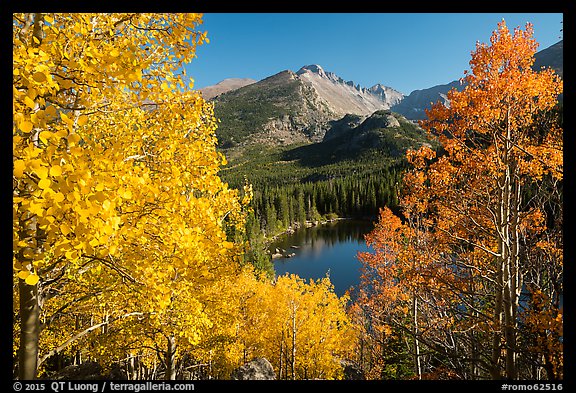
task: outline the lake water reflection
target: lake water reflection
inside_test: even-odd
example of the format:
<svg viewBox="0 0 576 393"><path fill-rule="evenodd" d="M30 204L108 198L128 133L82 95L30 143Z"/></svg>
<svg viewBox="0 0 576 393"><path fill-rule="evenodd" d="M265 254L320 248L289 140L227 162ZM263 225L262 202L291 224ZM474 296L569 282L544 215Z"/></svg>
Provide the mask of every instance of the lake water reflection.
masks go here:
<svg viewBox="0 0 576 393"><path fill-rule="evenodd" d="M287 273L294 273L307 280L311 278L315 279L324 278L329 271L331 281L335 288L335 292L340 296L352 286L357 286L359 282L361 264L356 257L358 252L368 250L363 236L374 228L373 222L361 220L339 220L326 224L299 230L292 234L283 235L270 246L272 254L276 248L284 250L283 254L295 253L294 257L274 259L274 265L277 275L283 275Z"/></svg>

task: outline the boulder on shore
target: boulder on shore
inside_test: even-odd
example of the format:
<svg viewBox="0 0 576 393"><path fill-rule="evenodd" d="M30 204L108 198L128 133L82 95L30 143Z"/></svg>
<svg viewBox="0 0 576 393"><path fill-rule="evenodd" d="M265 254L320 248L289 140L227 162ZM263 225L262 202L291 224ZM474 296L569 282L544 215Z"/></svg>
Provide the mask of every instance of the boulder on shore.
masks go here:
<svg viewBox="0 0 576 393"><path fill-rule="evenodd" d="M271 364L267 359L263 358L257 358L236 369L232 372L231 376L233 380L276 380L276 375Z"/></svg>

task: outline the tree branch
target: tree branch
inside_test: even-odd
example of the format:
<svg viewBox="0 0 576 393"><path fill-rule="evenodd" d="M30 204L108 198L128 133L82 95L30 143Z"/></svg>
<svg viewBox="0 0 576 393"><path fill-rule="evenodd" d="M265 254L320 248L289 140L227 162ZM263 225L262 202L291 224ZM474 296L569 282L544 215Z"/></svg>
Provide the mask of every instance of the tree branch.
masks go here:
<svg viewBox="0 0 576 393"><path fill-rule="evenodd" d="M45 361L50 357L57 354L64 349L74 342L78 340L93 331L103 326L108 325L119 320L134 316L142 316L146 313L138 312L132 312L104 322L92 326L79 333L65 341L64 343L52 350L47 353L39 359L38 364L38 368Z"/></svg>

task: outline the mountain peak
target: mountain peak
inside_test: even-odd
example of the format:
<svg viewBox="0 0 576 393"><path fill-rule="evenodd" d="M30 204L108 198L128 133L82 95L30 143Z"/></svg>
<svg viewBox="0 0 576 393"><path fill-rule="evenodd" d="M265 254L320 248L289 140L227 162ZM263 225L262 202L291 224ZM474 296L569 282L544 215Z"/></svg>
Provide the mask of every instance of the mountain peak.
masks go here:
<svg viewBox="0 0 576 393"><path fill-rule="evenodd" d="M391 106L399 102L403 97L401 93L391 88L378 84L368 89L352 81L346 81L334 73L325 70L318 64L304 65L296 73L297 77L301 80L312 85L320 96L328 103L328 107L335 113L341 115L348 113L352 113L366 115L370 114L379 109L387 109Z"/></svg>
<svg viewBox="0 0 576 393"><path fill-rule="evenodd" d="M301 75L307 72L311 72L317 74L321 76L326 76L326 74L323 68L319 65L315 64L310 64L312 65L307 65L300 68L301 69L296 72L297 75Z"/></svg>
<svg viewBox="0 0 576 393"><path fill-rule="evenodd" d="M211 99L221 94L238 89L240 88L257 82L256 80L249 78L228 78L221 81L214 85L208 86L198 90L203 93L203 98L207 100Z"/></svg>

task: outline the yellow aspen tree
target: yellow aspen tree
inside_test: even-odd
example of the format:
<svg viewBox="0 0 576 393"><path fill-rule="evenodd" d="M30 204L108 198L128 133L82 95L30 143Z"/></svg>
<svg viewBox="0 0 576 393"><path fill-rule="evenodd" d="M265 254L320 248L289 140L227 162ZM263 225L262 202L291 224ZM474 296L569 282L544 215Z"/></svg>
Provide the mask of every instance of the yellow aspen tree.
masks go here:
<svg viewBox="0 0 576 393"><path fill-rule="evenodd" d="M229 272L237 253L235 244L226 241L225 225L242 225L241 205L237 193L220 180L216 174L225 157L216 152L215 121L211 106L192 90L183 75L177 73L185 62L193 60L196 45L206 42L206 34L196 30L201 21L200 14L35 14L13 15L13 246L19 331L19 379L33 379L37 376L38 360L61 351L76 338L83 337L96 326L103 327L126 318L161 317L175 300L180 305L189 303L178 312L192 311L187 341L197 340L198 331L208 318L198 311L207 295L197 288L210 287L222 272ZM40 332L58 331L55 326L68 326L66 340L43 347ZM63 316L86 310L85 318L93 324L80 330ZM100 315L97 305L103 302L108 306Z"/></svg>
<svg viewBox="0 0 576 393"><path fill-rule="evenodd" d="M352 358L355 339L353 326L346 313L347 297L338 298L328 279L306 281L294 275L277 277L274 283L265 277L258 277L251 266L245 266L235 281L228 283L230 290L223 291L222 295L228 310L220 315L226 322L212 325L210 339L199 344L191 353L197 362L212 370L210 377L225 379L229 377L232 370L255 358L264 357L270 361L278 379L339 379L344 375L341 361Z"/></svg>

